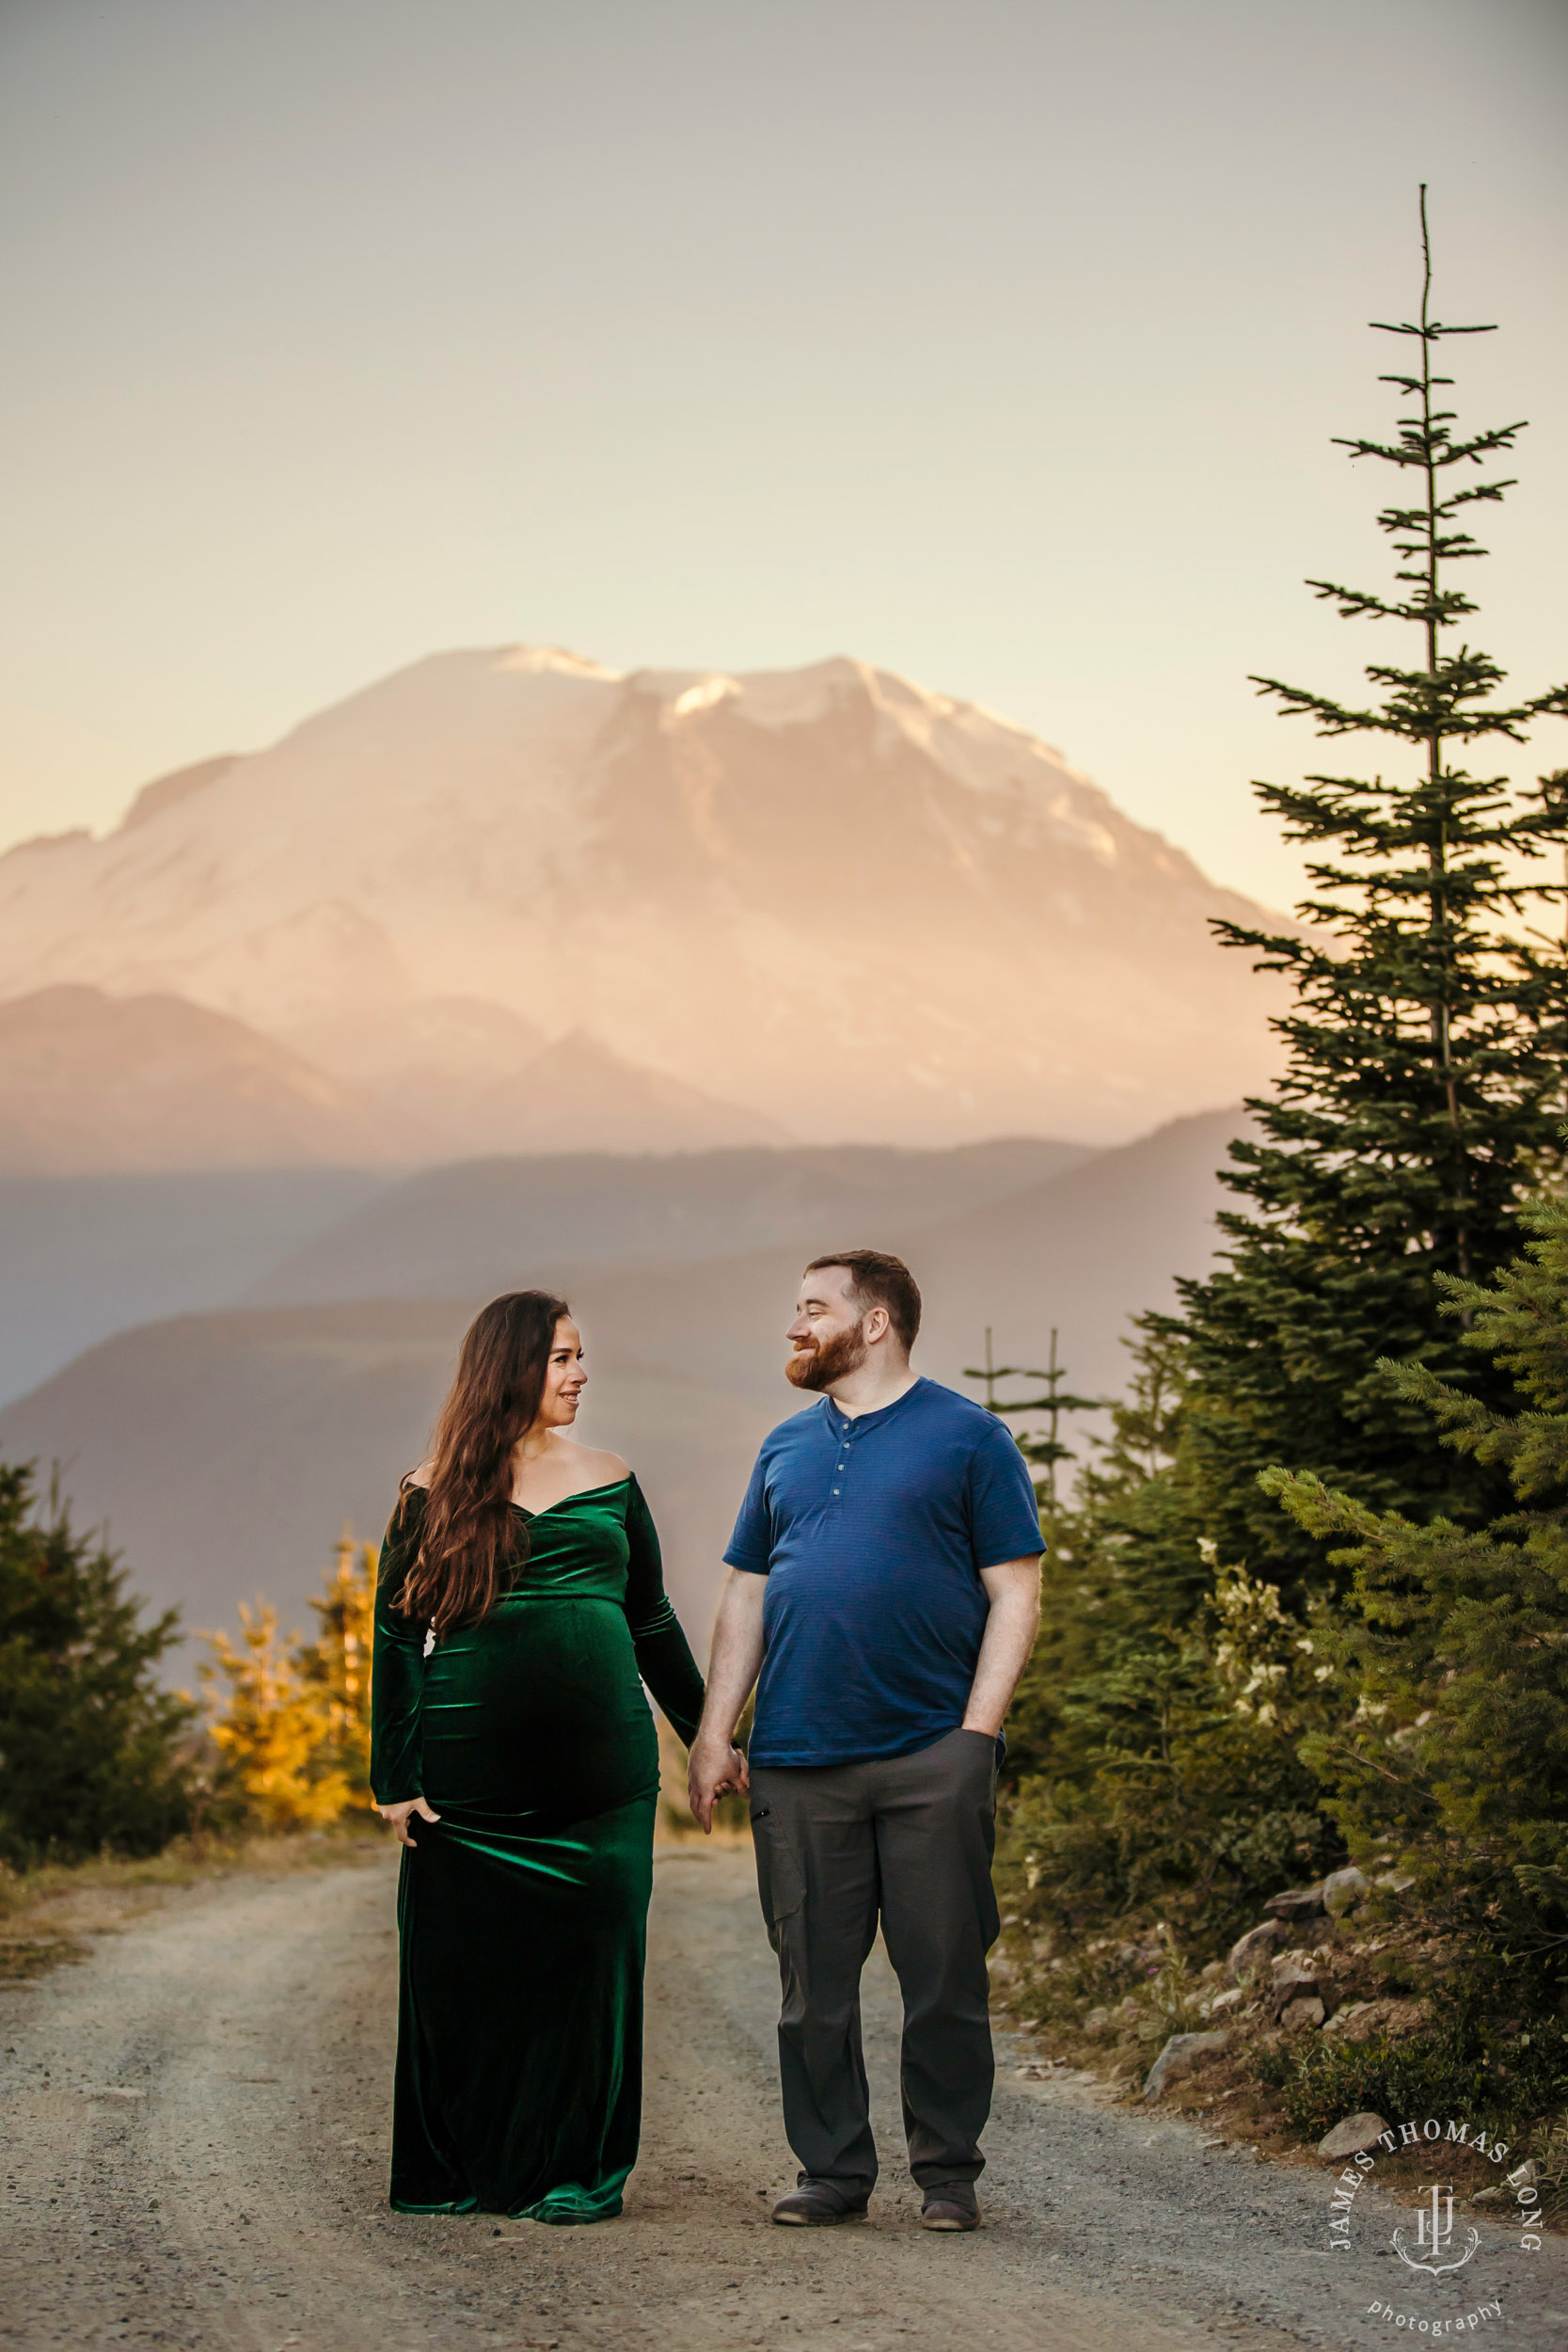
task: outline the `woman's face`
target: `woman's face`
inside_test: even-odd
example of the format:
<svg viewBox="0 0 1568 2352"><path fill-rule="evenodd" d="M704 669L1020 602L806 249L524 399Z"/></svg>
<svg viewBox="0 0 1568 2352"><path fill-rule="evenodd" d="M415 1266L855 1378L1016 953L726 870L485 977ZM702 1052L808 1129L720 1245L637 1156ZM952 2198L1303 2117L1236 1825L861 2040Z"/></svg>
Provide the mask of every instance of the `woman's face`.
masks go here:
<svg viewBox="0 0 1568 2352"><path fill-rule="evenodd" d="M582 1360L582 1350L579 1330L569 1318L563 1318L556 1325L536 1425L547 1428L569 1427L575 1420L587 1376Z"/></svg>

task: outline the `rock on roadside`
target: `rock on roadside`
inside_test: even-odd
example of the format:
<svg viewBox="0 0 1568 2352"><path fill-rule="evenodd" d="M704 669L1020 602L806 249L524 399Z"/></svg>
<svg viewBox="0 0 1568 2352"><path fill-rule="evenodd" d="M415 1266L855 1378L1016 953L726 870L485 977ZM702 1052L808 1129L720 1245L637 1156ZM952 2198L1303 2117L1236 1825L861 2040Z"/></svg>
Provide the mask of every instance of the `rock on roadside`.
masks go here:
<svg viewBox="0 0 1568 2352"><path fill-rule="evenodd" d="M1300 1954L1291 1953L1280 1956L1275 1963L1269 1995L1269 2006L1272 2015L1277 2020L1293 2002L1321 1999L1321 1991L1314 1966Z"/></svg>
<svg viewBox="0 0 1568 2352"><path fill-rule="evenodd" d="M1323 1885L1320 1883L1305 1888L1284 1891L1267 1899L1263 1906L1266 1915L1273 1918L1293 1923L1323 1915L1325 1907Z"/></svg>
<svg viewBox="0 0 1568 2352"><path fill-rule="evenodd" d="M1173 2083L1185 2077L1225 2052L1233 2038L1228 2030L1172 2034L1159 2053L1146 2079L1143 2095L1146 2102L1156 2102Z"/></svg>
<svg viewBox="0 0 1568 2352"><path fill-rule="evenodd" d="M1287 2032L1315 2030L1323 2026L1325 2014L1324 2006L1321 1998L1315 1995L1294 1997L1283 2008L1279 2022Z"/></svg>
<svg viewBox="0 0 1568 2352"><path fill-rule="evenodd" d="M1282 1921L1268 1919L1245 1932L1231 1947L1226 1963L1226 1972L1232 1983L1237 1983L1252 1970L1268 1962L1285 1940L1286 1931Z"/></svg>
<svg viewBox="0 0 1568 2352"><path fill-rule="evenodd" d="M1393 2041L1422 2030L1430 2023L1426 2009L1418 2002L1391 1998L1348 2002L1337 2010L1324 2027L1325 2035L1357 2044L1383 2031Z"/></svg>
<svg viewBox="0 0 1568 2352"><path fill-rule="evenodd" d="M1322 1891L1324 1909L1331 1917L1338 1919L1353 1909L1372 1891L1370 1883L1359 1868L1351 1866L1328 1875L1323 1882Z"/></svg>
<svg viewBox="0 0 1568 2352"><path fill-rule="evenodd" d="M1319 2144L1316 2152L1319 2157L1329 2159L1344 2158L1363 2153L1374 2146L1389 2127L1384 2118L1372 2111L1364 2111L1347 2117L1335 2125Z"/></svg>

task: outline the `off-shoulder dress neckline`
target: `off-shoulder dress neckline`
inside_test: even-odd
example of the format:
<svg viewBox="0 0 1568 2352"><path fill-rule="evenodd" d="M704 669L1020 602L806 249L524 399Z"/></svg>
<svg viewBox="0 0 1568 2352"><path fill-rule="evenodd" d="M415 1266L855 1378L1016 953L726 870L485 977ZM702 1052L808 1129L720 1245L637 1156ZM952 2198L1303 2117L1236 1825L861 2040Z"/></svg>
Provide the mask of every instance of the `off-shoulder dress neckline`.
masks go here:
<svg viewBox="0 0 1568 2352"><path fill-rule="evenodd" d="M604 1494L632 1484L632 1474L628 1472L626 1476L587 1488L575 1490L543 1511L535 1512L514 1501L511 1506L527 1519L535 1520L550 1516L573 1502L590 1496Z"/></svg>

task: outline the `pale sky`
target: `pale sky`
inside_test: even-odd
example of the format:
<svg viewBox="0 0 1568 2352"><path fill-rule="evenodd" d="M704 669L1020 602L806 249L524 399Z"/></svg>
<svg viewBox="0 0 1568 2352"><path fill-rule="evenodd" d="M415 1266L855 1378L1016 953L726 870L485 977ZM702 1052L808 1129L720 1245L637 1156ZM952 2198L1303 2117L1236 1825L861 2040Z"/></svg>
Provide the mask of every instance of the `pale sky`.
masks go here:
<svg viewBox="0 0 1568 2352"><path fill-rule="evenodd" d="M1279 903L1294 893L1295 863L1252 809L1247 779L1324 764L1306 731L1272 719L1245 681L1258 669L1343 691L1363 660L1402 658L1394 638L1340 625L1299 585L1307 573L1385 582L1377 480L1330 447L1330 436L1388 429L1390 347L1365 322L1409 315L1418 294L1416 183L1431 181L1439 316L1498 321L1500 334L1457 345L1464 418L1527 419L1511 504L1487 516L1477 636L1529 691L1568 671L1560 554L1568 531L1568 5L1552 0L0 0L0 475L9 556L0 586L0 839L114 821L141 782L214 752L258 748L324 704L435 649L523 640L565 644L619 666L768 667L852 653L1026 723L1223 881ZM1568 764L1560 723L1518 770Z"/></svg>

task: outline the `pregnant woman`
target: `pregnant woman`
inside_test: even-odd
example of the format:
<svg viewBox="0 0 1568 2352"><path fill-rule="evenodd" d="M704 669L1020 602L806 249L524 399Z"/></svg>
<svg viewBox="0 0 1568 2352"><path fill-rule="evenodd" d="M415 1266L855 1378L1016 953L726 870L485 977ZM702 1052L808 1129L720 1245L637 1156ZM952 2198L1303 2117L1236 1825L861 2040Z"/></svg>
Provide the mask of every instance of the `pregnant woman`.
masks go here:
<svg viewBox="0 0 1568 2352"><path fill-rule="evenodd" d="M639 2144L644 1940L658 1779L657 1741L643 1682L689 1744L702 1710L703 1682L663 1588L657 1534L636 1481L621 1459L568 1438L585 1380L579 1335L563 1300L531 1290L493 1300L468 1329L429 1460L406 1480L382 1553L375 1623L372 1776L376 1804L404 1844L398 1903L401 1980L390 2200L404 2213L492 2211L555 2223L593 2222L617 2215Z"/></svg>

